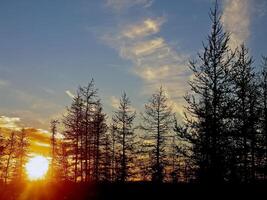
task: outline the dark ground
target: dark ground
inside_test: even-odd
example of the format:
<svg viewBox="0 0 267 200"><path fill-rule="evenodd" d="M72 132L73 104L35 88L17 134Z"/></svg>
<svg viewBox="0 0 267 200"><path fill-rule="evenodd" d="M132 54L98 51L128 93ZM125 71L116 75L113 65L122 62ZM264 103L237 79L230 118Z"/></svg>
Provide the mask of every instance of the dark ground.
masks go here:
<svg viewBox="0 0 267 200"><path fill-rule="evenodd" d="M13 199L26 200L77 200L90 199L88 200L101 199L115 200L122 199L134 199L138 200L145 199L161 199L165 200L174 199L186 199L190 198L199 199L216 199L225 198L223 199L234 198L239 199L242 197L251 197L251 199L265 199L267 195L267 184L261 183L256 184L236 185L231 184L217 185L184 184L163 184L141 183L113 184L104 183L98 184L77 184L69 182L51 183L32 182L27 184L13 185L6 186L0 185L0 200L9 200Z"/></svg>

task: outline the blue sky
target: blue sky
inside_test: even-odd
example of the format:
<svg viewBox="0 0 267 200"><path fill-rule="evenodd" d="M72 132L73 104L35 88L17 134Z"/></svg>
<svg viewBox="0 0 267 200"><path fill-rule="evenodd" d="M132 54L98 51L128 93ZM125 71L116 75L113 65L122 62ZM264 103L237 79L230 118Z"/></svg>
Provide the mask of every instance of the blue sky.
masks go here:
<svg viewBox="0 0 267 200"><path fill-rule="evenodd" d="M149 95L162 84L165 88L176 111L181 113L183 102L182 98L187 89L186 82L190 76L187 66L188 59L196 56L207 36L210 30L209 9L213 4L214 0L90 0L50 0L46 1L36 0L0 0L0 116L5 116L0 119L0 124L9 123L8 119L18 122L26 126L48 129L50 119L60 117L64 112L66 106L70 104L71 100L67 93L74 93L78 85L85 85L93 77L106 111L109 115L116 106L119 97L124 89L130 97L133 105L137 112L141 110ZM231 48L243 42L249 47L257 65L261 55L267 55L266 37L267 33L267 0L221 0L220 5L223 16L223 22L225 29L232 32Z"/></svg>

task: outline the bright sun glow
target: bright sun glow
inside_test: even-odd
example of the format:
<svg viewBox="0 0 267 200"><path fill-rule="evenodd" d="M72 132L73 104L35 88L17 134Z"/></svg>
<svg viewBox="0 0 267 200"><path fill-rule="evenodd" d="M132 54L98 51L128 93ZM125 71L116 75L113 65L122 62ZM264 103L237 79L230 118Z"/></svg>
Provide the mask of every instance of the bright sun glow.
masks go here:
<svg viewBox="0 0 267 200"><path fill-rule="evenodd" d="M44 178L48 170L49 164L49 163L48 159L42 156L36 156L31 158L30 158L25 167L26 169L27 174L30 180L36 180Z"/></svg>

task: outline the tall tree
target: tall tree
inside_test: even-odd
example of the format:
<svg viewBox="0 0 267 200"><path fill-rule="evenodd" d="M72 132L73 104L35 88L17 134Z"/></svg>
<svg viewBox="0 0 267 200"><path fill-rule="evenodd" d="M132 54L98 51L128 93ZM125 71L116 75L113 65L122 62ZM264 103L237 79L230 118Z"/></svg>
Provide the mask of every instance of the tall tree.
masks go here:
<svg viewBox="0 0 267 200"><path fill-rule="evenodd" d="M5 140L2 133L2 129L0 127L0 181L2 180L2 176L1 176L3 171L4 163L3 165L4 161L4 156L5 144Z"/></svg>
<svg viewBox="0 0 267 200"><path fill-rule="evenodd" d="M18 181L22 181L24 173L23 170L24 165L26 162L28 150L29 145L29 141L28 139L26 130L23 128L21 131L17 132L18 136L17 143L17 149L15 157L16 161L15 174L16 177L13 177Z"/></svg>
<svg viewBox="0 0 267 200"><path fill-rule="evenodd" d="M79 88L79 92L81 95L83 102L83 124L82 126L84 130L83 131L84 140L85 142L84 153L85 167L84 165L85 171L84 169L85 175L85 181L89 181L91 177L92 173L92 154L93 150L92 148L92 144L94 136L93 129L93 125L92 121L94 112L94 108L96 104L97 100L97 89L96 89L94 84L94 80L92 79L88 84L87 86Z"/></svg>
<svg viewBox="0 0 267 200"><path fill-rule="evenodd" d="M65 131L63 132L66 151L66 152L74 161L73 165L74 167L74 181L77 182L79 175L82 182L84 180L83 173L84 169L83 164L84 153L83 130L83 102L80 94L77 91L77 95L73 98L71 106L67 109L67 114L68 115L64 116L63 123L65 127Z"/></svg>
<svg viewBox="0 0 267 200"><path fill-rule="evenodd" d="M118 179L117 172L117 156L118 158L117 154L117 150L116 135L117 129L115 119L113 118L109 128L110 129L111 145L111 181L114 181Z"/></svg>
<svg viewBox="0 0 267 200"><path fill-rule="evenodd" d="M260 108L261 112L260 123L262 139L261 145L263 152L261 153L262 157L260 167L259 168L263 169L264 178L266 181L267 173L267 57L262 57L262 69L260 75L260 103L261 101Z"/></svg>
<svg viewBox="0 0 267 200"><path fill-rule="evenodd" d="M112 159L112 149L110 134L106 132L103 139L103 145L101 159L102 159L101 166L101 172L102 178L101 176L102 181L112 181L112 176L111 171L112 173L112 167L111 163Z"/></svg>
<svg viewBox="0 0 267 200"><path fill-rule="evenodd" d="M208 37L207 45L203 44L204 51L198 54L198 61L190 61L190 68L193 73L193 79L189 83L192 92L185 97L187 103L186 128L183 129L179 136L192 144L193 152L193 158L198 169L197 176L203 182L223 182L225 173L225 152L227 148L227 143L228 127L230 122L229 117L231 105L230 99L231 89L231 79L230 74L234 55L229 48L229 33L224 32L221 22L221 17L218 9L218 5L216 1L215 8L210 12L210 16L212 23L211 33Z"/></svg>
<svg viewBox="0 0 267 200"><path fill-rule="evenodd" d="M131 110L131 103L125 92L124 91L121 97L119 107L117 111L115 113L113 119L114 117L114 123L116 124L116 128L117 142L119 144L120 148L119 153L120 151L120 160L119 177L119 181L125 182L129 176L130 161L131 162L133 158L134 133L133 128L133 122L135 118L136 113L135 112Z"/></svg>
<svg viewBox="0 0 267 200"><path fill-rule="evenodd" d="M235 160L240 160L242 163L234 163L238 166L242 165L242 169L238 169L240 170L242 179L238 181L248 182L250 180L255 179L255 152L257 135L257 131L258 117L259 115L257 107L258 103L258 85L256 80L256 76L254 70L252 66L252 59L249 55L248 48L247 50L243 44L237 52L237 60L232 72L233 80L233 90L234 88L233 97L234 107L232 113L234 114L233 119L234 123L232 132L233 132L232 138L235 139L231 141L234 149L231 156L236 155ZM238 173L235 170L233 174Z"/></svg>
<svg viewBox="0 0 267 200"><path fill-rule="evenodd" d="M57 128L59 121L57 120L51 120L50 124L51 132L51 158L52 156L51 165L51 178L54 178L56 174L55 175L56 169L57 153L57 139L56 141Z"/></svg>
<svg viewBox="0 0 267 200"><path fill-rule="evenodd" d="M4 171L4 182L6 183L10 180L11 176L12 168L14 167L13 162L14 164L13 160L15 157L17 141L15 130L10 133L9 139L8 137L7 144L5 150L6 159Z"/></svg>
<svg viewBox="0 0 267 200"><path fill-rule="evenodd" d="M164 168L166 164L166 137L171 136L169 132L173 123L173 116L171 108L168 104L168 100L166 94L165 96L164 91L161 86L157 92L153 94L149 101L145 106L145 112L141 115L143 120L143 124L141 126L142 129L148 133L144 138L144 139L149 141L147 146L148 152L151 156L152 162L150 167L152 171L152 181L158 182L162 182L164 178Z"/></svg>
<svg viewBox="0 0 267 200"><path fill-rule="evenodd" d="M94 179L95 181L99 181L100 177L100 170L99 170L101 162L104 158L102 154L104 154L104 149L100 149L107 144L104 143L108 141L105 141L105 140L107 128L106 121L106 116L103 112L103 109L101 104L100 101L97 101L94 111L94 116L93 120L94 124L93 130L94 128L94 144L93 142L94 150L94 167L93 171Z"/></svg>
<svg viewBox="0 0 267 200"><path fill-rule="evenodd" d="M61 141L58 145L59 146L58 151L58 160L60 164L59 167L58 173L58 177L59 179L64 181L69 180L69 159L68 152L67 143ZM77 181L77 179L74 179L74 181ZM74 178L76 178L75 176Z"/></svg>

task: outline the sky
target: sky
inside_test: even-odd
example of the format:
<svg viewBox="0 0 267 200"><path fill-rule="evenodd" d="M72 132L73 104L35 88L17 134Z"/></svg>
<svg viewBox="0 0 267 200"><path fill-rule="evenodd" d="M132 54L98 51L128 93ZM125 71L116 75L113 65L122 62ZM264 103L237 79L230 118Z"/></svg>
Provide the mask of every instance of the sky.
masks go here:
<svg viewBox="0 0 267 200"><path fill-rule="evenodd" d="M71 97L79 85L86 85L93 77L105 110L110 116L118 104L122 91L126 91L132 102L133 107L140 113L150 94L162 85L165 89L175 112L182 115L184 102L183 97L188 90L187 82L191 74L188 68L188 60L196 57L197 53L202 50L202 42L205 42L210 29L209 9L214 6L214 0L75 0L23 0L0 0L0 127L11 128L23 127L34 128L38 130L49 130L49 121L56 118L60 118L71 101ZM231 32L231 40L230 45L233 49L243 42L248 46L255 61L255 67L259 66L261 55L267 55L266 37L267 33L267 0L219 0L223 26L227 31Z"/></svg>

